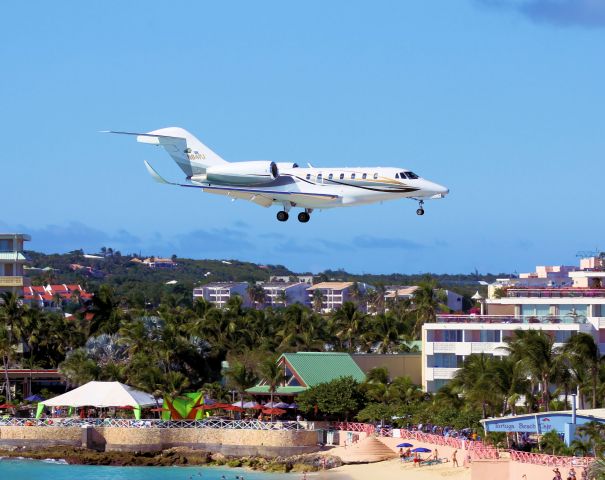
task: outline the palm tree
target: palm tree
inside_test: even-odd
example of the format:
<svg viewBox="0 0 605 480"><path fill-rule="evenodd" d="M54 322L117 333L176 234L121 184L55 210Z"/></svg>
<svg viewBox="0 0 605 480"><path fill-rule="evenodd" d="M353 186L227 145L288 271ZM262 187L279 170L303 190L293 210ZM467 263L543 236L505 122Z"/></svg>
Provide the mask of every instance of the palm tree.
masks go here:
<svg viewBox="0 0 605 480"><path fill-rule="evenodd" d="M353 352L357 349L358 341L362 332L364 322L366 315L361 312L353 302L344 302L341 308L332 314L332 320L335 333L342 349L346 345L346 351Z"/></svg>
<svg viewBox="0 0 605 480"><path fill-rule="evenodd" d="M584 371L589 379L592 396L592 409L597 408L597 395L599 370L602 362L602 358L599 351L599 348L592 335L586 333L580 332L570 338L563 348L563 352L570 364L574 372Z"/></svg>
<svg viewBox="0 0 605 480"><path fill-rule="evenodd" d="M313 291L312 300L313 308L317 313L321 313L323 306L323 300L324 302L323 294L320 289L317 289Z"/></svg>
<svg viewBox="0 0 605 480"><path fill-rule="evenodd" d="M265 303L266 296L265 291L262 286L254 284L250 284L247 288L247 294L250 299L254 305L257 309Z"/></svg>
<svg viewBox="0 0 605 480"><path fill-rule="evenodd" d="M225 373L227 380L227 384L238 392L241 400L241 405L243 408L244 398L244 392L255 385L258 379L253 370L247 368L245 364L238 362L234 362L233 364Z"/></svg>
<svg viewBox="0 0 605 480"><path fill-rule="evenodd" d="M368 351L373 351L381 354L392 353L397 350L399 343L400 337L403 331L403 326L401 321L394 315L388 313L386 314L378 314L370 320L367 331L362 336L368 347Z"/></svg>
<svg viewBox="0 0 605 480"><path fill-rule="evenodd" d="M412 300L413 306L413 310L416 316L416 321L413 332L414 332L415 338L419 338L423 323L434 323L436 320L436 314L438 307L438 302L435 296L434 292L437 286L436 282L433 280L425 280L418 285L418 289L414 292Z"/></svg>
<svg viewBox="0 0 605 480"><path fill-rule="evenodd" d="M13 346L10 340L9 332L5 326L0 324L0 356L2 357L4 372L4 382L6 393L6 398L8 404L11 400L11 394L10 383L8 375L9 362L14 352Z"/></svg>
<svg viewBox="0 0 605 480"><path fill-rule="evenodd" d="M543 404L548 410L550 402L550 388L552 380L557 377L557 371L561 365L557 358L559 352L554 346L554 339L542 330L516 330L514 336L506 340L507 344L504 348L509 354L512 360L517 363L526 374L536 383L540 385L543 400Z"/></svg>
<svg viewBox="0 0 605 480"><path fill-rule="evenodd" d="M456 373L451 383L453 388L455 388L462 393L465 398L470 402L480 405L482 410L483 418L487 418L487 406L494 401L493 379L494 379L493 357L484 353L473 354L465 358L463 365Z"/></svg>
<svg viewBox="0 0 605 480"><path fill-rule="evenodd" d="M282 385L285 380L285 373L283 367L277 363L277 359L274 357L269 357L260 364L259 371L262 382L268 387L270 395L270 402L273 404L274 395L278 387ZM271 414L271 421L273 421L273 414Z"/></svg>

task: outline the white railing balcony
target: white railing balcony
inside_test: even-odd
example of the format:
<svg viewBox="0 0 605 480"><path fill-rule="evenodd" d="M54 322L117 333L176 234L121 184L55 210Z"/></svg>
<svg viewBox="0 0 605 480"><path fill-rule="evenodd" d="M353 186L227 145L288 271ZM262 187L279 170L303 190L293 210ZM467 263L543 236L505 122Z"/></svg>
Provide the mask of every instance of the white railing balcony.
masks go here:
<svg viewBox="0 0 605 480"><path fill-rule="evenodd" d="M460 342L433 342L433 352L436 353L456 353L457 346Z"/></svg>
<svg viewBox="0 0 605 480"><path fill-rule="evenodd" d="M499 355L503 355L507 352L502 348L506 345L504 343L496 342L471 342L471 353L487 353Z"/></svg>

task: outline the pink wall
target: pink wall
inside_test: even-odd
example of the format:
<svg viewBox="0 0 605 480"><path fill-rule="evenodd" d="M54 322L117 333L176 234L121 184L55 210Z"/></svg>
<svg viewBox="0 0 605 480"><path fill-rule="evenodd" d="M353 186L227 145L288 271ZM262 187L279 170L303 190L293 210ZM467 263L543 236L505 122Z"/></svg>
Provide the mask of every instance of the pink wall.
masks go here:
<svg viewBox="0 0 605 480"><path fill-rule="evenodd" d="M554 476L553 467L542 466L512 461L507 459L499 460L475 460L471 465L471 480L482 480L486 479L493 480L524 480L523 475L526 475L526 480L551 480ZM566 478L569 469L565 467L559 467L563 478ZM576 477L581 479L582 466L576 469Z"/></svg>

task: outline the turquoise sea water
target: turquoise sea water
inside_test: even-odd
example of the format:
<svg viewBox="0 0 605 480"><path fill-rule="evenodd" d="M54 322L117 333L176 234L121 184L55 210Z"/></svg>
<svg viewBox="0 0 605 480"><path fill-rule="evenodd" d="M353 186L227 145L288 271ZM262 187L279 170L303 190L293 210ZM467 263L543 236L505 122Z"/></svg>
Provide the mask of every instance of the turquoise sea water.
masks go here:
<svg viewBox="0 0 605 480"><path fill-rule="evenodd" d="M221 480L222 475L228 480L235 480L237 476L242 477L246 480L297 480L302 478L302 474L270 474L239 469L229 469L210 467L125 467L70 465L28 460L14 460L2 459L0 463L0 480L158 480L162 479L187 480ZM309 477L317 479L317 474Z"/></svg>

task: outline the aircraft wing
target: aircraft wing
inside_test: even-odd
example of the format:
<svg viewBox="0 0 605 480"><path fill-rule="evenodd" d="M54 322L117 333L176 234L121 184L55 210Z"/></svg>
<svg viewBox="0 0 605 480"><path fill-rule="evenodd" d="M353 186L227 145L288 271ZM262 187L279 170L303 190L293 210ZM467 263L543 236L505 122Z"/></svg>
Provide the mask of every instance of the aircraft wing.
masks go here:
<svg viewBox="0 0 605 480"><path fill-rule="evenodd" d="M316 193L306 193L302 192L273 190L254 188L235 187L225 186L210 186L191 184L182 184L168 181L161 177L149 163L145 161L145 166L152 177L156 182L166 184L192 188L198 188L206 192L225 196L230 198L250 201L264 207L269 207L275 202L289 201L295 203L301 203L311 198L319 198L327 200L335 200L341 197L337 195Z"/></svg>

